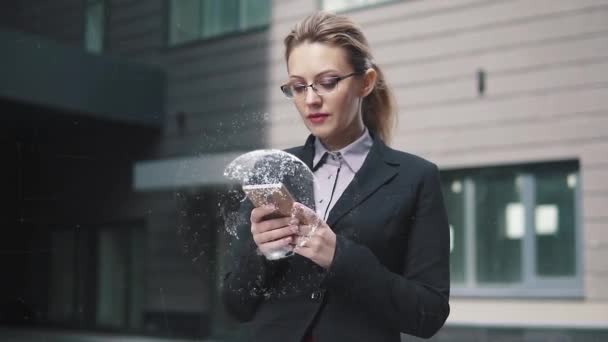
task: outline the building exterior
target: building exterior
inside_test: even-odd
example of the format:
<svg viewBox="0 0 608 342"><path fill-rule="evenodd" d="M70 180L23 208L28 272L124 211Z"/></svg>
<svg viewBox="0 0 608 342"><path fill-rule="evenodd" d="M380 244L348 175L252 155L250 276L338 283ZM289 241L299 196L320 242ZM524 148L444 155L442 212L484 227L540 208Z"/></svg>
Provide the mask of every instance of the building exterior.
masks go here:
<svg viewBox="0 0 608 342"><path fill-rule="evenodd" d="M228 243L218 212L227 183L222 174L223 166L240 153L259 148L285 148L303 143L307 133L292 104L278 91L285 78L282 39L297 20L319 8L345 13L361 24L397 98L399 119L391 146L429 158L440 166L452 232L452 311L445 328L432 339L438 341L602 341L608 338L608 216L603 208L608 204L608 134L608 0L512 0L373 0L275 1L131 0L26 0L0 6L0 38L3 48L0 86L2 148L11 161L2 178L11 195L4 197L7 238L2 241L6 266L16 277L3 288L0 338L26 342L46 335L58 340L100 338L123 340L128 337L239 340L238 327L224 314L216 295Z"/></svg>

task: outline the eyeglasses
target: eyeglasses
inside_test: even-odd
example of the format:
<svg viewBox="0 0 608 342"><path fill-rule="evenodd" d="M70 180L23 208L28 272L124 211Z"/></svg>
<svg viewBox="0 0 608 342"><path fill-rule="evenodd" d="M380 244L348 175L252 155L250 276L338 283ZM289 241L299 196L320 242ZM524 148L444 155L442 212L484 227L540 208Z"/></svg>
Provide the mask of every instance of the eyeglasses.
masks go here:
<svg viewBox="0 0 608 342"><path fill-rule="evenodd" d="M305 95L309 87L319 96L326 95L336 90L340 81L355 75L361 74L358 72L354 72L343 76L330 76L323 77L308 85L302 82L289 83L281 86L281 89L284 95L288 98L299 98Z"/></svg>

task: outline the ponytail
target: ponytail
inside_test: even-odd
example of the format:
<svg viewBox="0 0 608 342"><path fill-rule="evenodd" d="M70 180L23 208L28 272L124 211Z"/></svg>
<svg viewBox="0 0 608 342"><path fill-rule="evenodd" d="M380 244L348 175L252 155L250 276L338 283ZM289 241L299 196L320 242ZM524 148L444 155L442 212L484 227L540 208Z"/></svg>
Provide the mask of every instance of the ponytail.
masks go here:
<svg viewBox="0 0 608 342"><path fill-rule="evenodd" d="M384 75L380 68L374 62L371 67L377 72L377 77L375 86L371 93L363 99L362 109L363 121L365 125L369 129L382 139L385 143L389 144L392 137L392 131L396 123L395 107L393 95L390 89L386 84Z"/></svg>

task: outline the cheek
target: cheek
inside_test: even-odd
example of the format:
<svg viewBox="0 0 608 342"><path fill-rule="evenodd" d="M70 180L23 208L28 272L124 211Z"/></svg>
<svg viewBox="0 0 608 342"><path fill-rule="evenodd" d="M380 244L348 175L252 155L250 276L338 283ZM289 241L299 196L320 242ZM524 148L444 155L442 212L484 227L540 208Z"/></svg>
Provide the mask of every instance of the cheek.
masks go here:
<svg viewBox="0 0 608 342"><path fill-rule="evenodd" d="M300 116L304 117L306 114L306 105L302 103L295 101L297 102L294 102L296 108Z"/></svg>
<svg viewBox="0 0 608 342"><path fill-rule="evenodd" d="M342 120L350 121L354 117L356 116L357 110L357 98L349 95L344 95L346 96L342 97L338 103L336 103L338 109L339 107L340 116Z"/></svg>

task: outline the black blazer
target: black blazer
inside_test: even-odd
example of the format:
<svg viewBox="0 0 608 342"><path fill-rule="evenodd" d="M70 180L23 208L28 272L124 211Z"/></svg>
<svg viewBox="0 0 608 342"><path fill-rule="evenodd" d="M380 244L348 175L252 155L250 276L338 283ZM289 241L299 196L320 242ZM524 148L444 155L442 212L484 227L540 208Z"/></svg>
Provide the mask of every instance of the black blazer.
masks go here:
<svg viewBox="0 0 608 342"><path fill-rule="evenodd" d="M312 329L315 341L400 341L400 332L426 338L435 334L443 325L449 313L449 230L437 166L419 157L389 148L373 134L374 143L363 165L329 214L327 223L337 235L335 255L329 270L325 270L311 261L298 255L276 261L269 261L256 253L256 247L251 236L249 223L238 227L239 238L233 245L234 253L223 283L222 292L223 301L229 313L242 322L250 321L251 341L301 341L308 329ZM287 150L311 167L314 154L314 139L311 135L304 146ZM246 200L242 213L248 222L251 207Z"/></svg>

